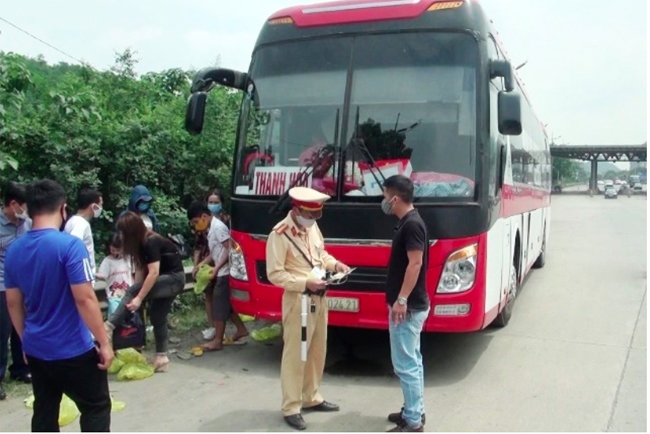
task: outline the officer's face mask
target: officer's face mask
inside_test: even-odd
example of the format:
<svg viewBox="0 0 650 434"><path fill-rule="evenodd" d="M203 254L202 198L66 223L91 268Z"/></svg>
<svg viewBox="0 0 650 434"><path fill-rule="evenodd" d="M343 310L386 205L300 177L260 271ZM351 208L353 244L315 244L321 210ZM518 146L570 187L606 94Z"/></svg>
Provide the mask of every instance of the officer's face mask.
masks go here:
<svg viewBox="0 0 650 434"><path fill-rule="evenodd" d="M299 225L305 228L309 228L312 226L316 223L316 219L312 219L306 218L300 215L297 215L297 221Z"/></svg>

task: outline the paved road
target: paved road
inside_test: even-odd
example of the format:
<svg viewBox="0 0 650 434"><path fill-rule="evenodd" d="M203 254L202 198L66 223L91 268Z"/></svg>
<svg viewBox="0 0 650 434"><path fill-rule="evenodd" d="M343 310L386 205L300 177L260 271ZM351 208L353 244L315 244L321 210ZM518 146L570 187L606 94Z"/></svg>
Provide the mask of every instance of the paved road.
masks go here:
<svg viewBox="0 0 650 434"><path fill-rule="evenodd" d="M589 187L585 184L583 185L578 185L566 187L562 188L564 193L573 193L582 192L587 193ZM647 184L644 184L639 192L638 190L632 192L633 195L643 195L647 194ZM604 186L599 186L599 194L603 195L602 194ZM620 191L621 185L616 185L615 187L617 191ZM622 195L625 196L625 194Z"/></svg>
<svg viewBox="0 0 650 434"><path fill-rule="evenodd" d="M425 337L427 431L646 431L646 327L646 197L638 197L610 202L586 196L553 196L553 222L547 264L543 270L533 272L518 299L512 321L507 328L463 335L434 335ZM280 415L279 367L281 351L279 343L268 345L251 342L248 346L230 348L185 362L175 359L170 371L140 382L111 384L114 397L127 403L127 409L113 415L113 431L286 431ZM342 412L331 414L308 414L306 418L310 431L382 431L391 427L385 420L386 413L398 409L402 401L397 380L391 376L387 336L380 332L347 332L343 340L341 330L331 330L327 373L323 390L325 397L341 405ZM18 398L0 403L2 430L29 430L29 413ZM77 422L63 430L78 431ZM345 354L351 349L354 357Z"/></svg>

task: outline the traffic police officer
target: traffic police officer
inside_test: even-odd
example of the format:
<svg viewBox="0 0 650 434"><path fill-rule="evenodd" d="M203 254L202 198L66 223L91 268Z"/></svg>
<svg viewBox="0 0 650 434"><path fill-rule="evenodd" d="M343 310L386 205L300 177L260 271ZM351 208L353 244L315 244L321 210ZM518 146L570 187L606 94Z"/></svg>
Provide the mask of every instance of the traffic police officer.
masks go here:
<svg viewBox="0 0 650 434"><path fill-rule="evenodd" d="M289 192L293 206L287 217L275 226L269 236L266 247L267 277L273 284L284 289L282 304L283 338L284 344L281 367L281 381L283 397L282 412L287 423L294 428L304 430L306 426L300 410L331 412L339 410L339 406L324 400L318 390L321 384L326 358L327 321L328 312L325 294L326 284L324 280L325 272L348 272L350 267L338 261L325 251L323 237L316 223L322 215L323 203L331 197L310 188L294 187ZM307 361L301 361L301 296L305 293L309 295L307 334Z"/></svg>

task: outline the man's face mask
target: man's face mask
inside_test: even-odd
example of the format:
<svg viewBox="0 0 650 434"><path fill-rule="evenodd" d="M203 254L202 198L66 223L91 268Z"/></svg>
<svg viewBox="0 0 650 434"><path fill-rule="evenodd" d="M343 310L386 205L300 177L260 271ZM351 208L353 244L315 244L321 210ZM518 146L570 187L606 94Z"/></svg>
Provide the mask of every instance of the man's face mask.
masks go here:
<svg viewBox="0 0 650 434"><path fill-rule="evenodd" d="M26 211L23 207L16 203L16 205L13 209L16 218L20 220L25 220L29 217Z"/></svg>
<svg viewBox="0 0 650 434"><path fill-rule="evenodd" d="M150 203L148 202L139 202L137 206L137 208L140 212L144 213L150 210Z"/></svg>
<svg viewBox="0 0 650 434"><path fill-rule="evenodd" d="M196 220L193 224L195 231L200 232L204 231L207 229L208 225L208 219L205 217L201 217L200 219Z"/></svg>
<svg viewBox="0 0 650 434"><path fill-rule="evenodd" d="M384 213L388 215L392 215L393 214L393 210L394 202L395 197L393 197L389 199L385 198L383 199L381 204L381 208Z"/></svg>
<svg viewBox="0 0 650 434"><path fill-rule="evenodd" d="M67 219L67 215L66 206L65 204L61 207L60 214L62 221L60 228L60 230L62 233L65 229L65 224Z"/></svg>
<svg viewBox="0 0 650 434"><path fill-rule="evenodd" d="M95 218L99 218L103 210L103 208L97 204L94 204L92 208L93 210L94 219Z"/></svg>

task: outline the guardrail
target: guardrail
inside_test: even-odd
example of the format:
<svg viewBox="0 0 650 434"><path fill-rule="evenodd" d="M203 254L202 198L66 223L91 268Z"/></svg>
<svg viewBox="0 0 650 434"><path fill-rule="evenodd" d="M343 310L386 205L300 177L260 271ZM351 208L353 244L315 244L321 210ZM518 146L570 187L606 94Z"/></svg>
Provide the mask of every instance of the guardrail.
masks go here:
<svg viewBox="0 0 650 434"><path fill-rule="evenodd" d="M94 287L95 293L99 301L102 312L106 312L108 307L107 297L105 289L107 284L103 281L96 281ZM186 277L186 283L183 292L188 292L193 290L195 283L194 279L192 277L192 273L193 267L185 267L184 269Z"/></svg>

